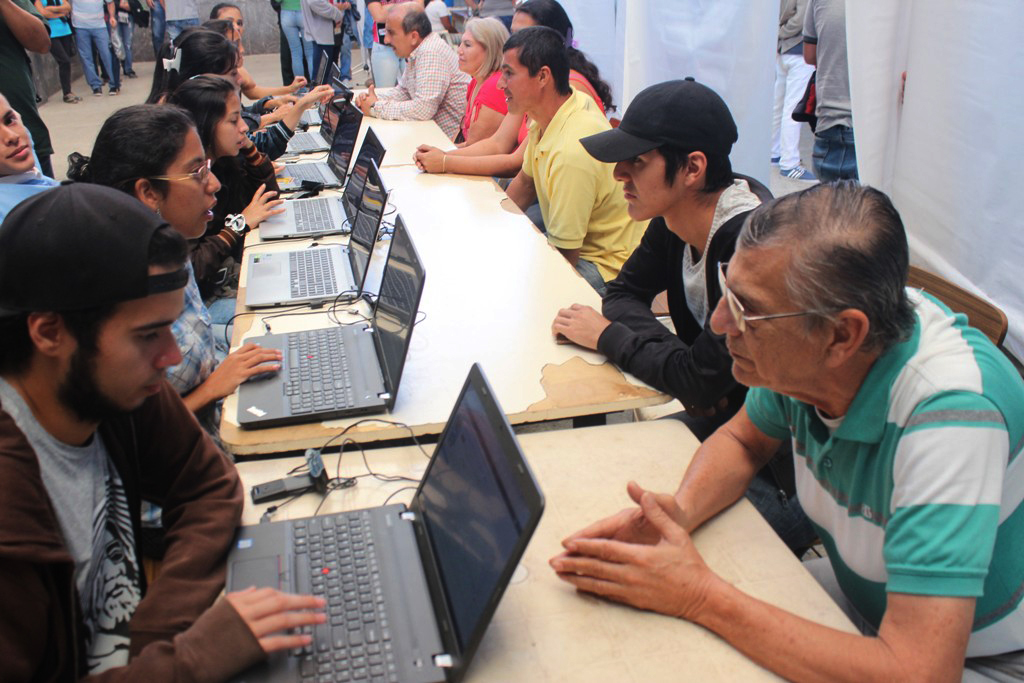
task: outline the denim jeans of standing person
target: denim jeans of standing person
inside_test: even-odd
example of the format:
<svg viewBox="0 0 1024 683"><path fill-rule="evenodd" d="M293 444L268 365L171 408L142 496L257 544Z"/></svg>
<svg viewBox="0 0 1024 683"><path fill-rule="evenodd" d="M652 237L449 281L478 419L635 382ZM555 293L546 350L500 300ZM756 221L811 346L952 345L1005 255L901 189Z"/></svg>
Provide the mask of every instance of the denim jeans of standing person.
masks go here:
<svg viewBox="0 0 1024 683"><path fill-rule="evenodd" d="M315 76L316 72L313 67L314 57L313 43L305 40L304 35L304 25L301 11L281 9L281 27L287 37L291 59L292 70L296 76L305 76L309 78Z"/></svg>
<svg viewBox="0 0 1024 683"><path fill-rule="evenodd" d="M371 56L371 64L374 83L377 88L386 88L396 86L400 75L404 69L398 57L390 45L378 43L374 43Z"/></svg>
<svg viewBox="0 0 1024 683"><path fill-rule="evenodd" d="M83 66L84 75L90 88L95 92L102 88L102 82L97 73L96 63L93 59L93 49L95 48L105 71L110 76L110 86L112 90L120 89L120 70L113 68L112 53L109 46L110 38L107 28L75 28L75 34L78 53Z"/></svg>
<svg viewBox="0 0 1024 683"><path fill-rule="evenodd" d="M154 54L158 59L160 54L160 49L164 42L166 35L166 15L164 6L161 0L150 0L150 24Z"/></svg>
<svg viewBox="0 0 1024 683"><path fill-rule="evenodd" d="M346 31L342 31L341 44L339 48L339 70L341 81L348 81L352 79L351 67L352 36Z"/></svg>
<svg viewBox="0 0 1024 683"><path fill-rule="evenodd" d="M816 132L813 150L813 163L815 172L820 182L828 182L843 179L859 179L856 158L854 135L853 129L846 126L838 125Z"/></svg>
<svg viewBox="0 0 1024 683"><path fill-rule="evenodd" d="M127 23L118 21L117 28L124 48L125 58L121 63L124 76L130 73L134 73L132 64L133 60L132 53L132 45L134 30L134 24L130 19ZM116 54L112 57L116 60Z"/></svg>
<svg viewBox="0 0 1024 683"><path fill-rule="evenodd" d="M173 42L184 30L191 26L199 26L201 21L197 18L189 18L191 19L171 20L166 20L167 33L169 40Z"/></svg>

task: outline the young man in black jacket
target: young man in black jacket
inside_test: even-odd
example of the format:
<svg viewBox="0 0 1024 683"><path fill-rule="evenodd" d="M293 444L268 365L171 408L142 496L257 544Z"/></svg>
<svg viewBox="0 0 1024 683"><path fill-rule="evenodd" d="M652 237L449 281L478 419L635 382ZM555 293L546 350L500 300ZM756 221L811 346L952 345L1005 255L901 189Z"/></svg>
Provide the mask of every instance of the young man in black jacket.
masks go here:
<svg viewBox="0 0 1024 683"><path fill-rule="evenodd" d="M732 377L732 362L723 338L711 332L709 321L721 295L718 272L733 254L736 238L748 214L771 195L759 182L734 176L728 156L739 134L726 103L711 89L689 78L656 84L638 94L625 113L619 128L581 139L582 146L598 160L615 164L615 178L623 182L629 213L634 220L652 220L641 241L616 278L608 283L601 313L578 303L558 312L551 330L582 346L600 351L624 370L678 399L687 410L679 416L702 441L740 409L747 390ZM753 485L749 497L784 540L796 549L805 545L812 533L802 513L778 490L791 488L768 472ZM652 300L666 289L675 335L657 320L651 309Z"/></svg>

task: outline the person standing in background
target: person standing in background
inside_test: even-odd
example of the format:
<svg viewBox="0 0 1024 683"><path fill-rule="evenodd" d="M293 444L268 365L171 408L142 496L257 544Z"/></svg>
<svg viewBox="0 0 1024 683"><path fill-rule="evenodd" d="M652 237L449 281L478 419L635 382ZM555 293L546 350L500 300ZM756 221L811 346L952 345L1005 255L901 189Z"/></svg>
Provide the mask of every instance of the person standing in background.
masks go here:
<svg viewBox="0 0 1024 683"><path fill-rule="evenodd" d="M197 0L163 0L166 14L166 21L167 33L172 43L187 27L200 25Z"/></svg>
<svg viewBox="0 0 1024 683"><path fill-rule="evenodd" d="M35 0L35 6L38 12L46 19L49 26L51 45L51 54L58 66L58 74L62 89L64 102L74 104L82 100L71 91L71 60L75 50L70 23L71 5L64 0Z"/></svg>
<svg viewBox="0 0 1024 683"><path fill-rule="evenodd" d="M25 50L44 54L50 51L50 41L44 20L28 0L0 0L0 94L6 98L11 108L18 112L32 136L35 151L41 169L46 176L54 177L50 158L53 152L48 129L39 115L35 100L36 94L29 68L29 63Z"/></svg>
<svg viewBox="0 0 1024 683"><path fill-rule="evenodd" d="M502 21L509 30L511 30L511 23L516 4L515 0L466 0L467 6L479 16L484 18L489 17L495 17Z"/></svg>
<svg viewBox="0 0 1024 683"><path fill-rule="evenodd" d="M371 57L371 74L373 83L376 87L387 88L397 86L399 76L404 70L405 66L393 49L387 36L386 23L390 6L402 3L405 0L369 0L366 4L367 14L365 20L371 23L374 27ZM413 0L423 10L423 0Z"/></svg>
<svg viewBox="0 0 1024 683"><path fill-rule="evenodd" d="M816 109L817 123L813 156L815 174L823 183L841 179L858 179L850 94L845 18L845 0L808 0L803 33L805 62L817 66L816 85Z"/></svg>
<svg viewBox="0 0 1024 683"><path fill-rule="evenodd" d="M119 0L116 16L117 21L116 27L111 29L118 31L120 37L122 42L125 56L120 65L123 70L123 75L128 78L136 79L137 75L133 69L132 45L134 30L134 22L128 2L128 0Z"/></svg>
<svg viewBox="0 0 1024 683"><path fill-rule="evenodd" d="M791 179L809 181L817 180L801 163L799 147L801 124L792 118L792 113L803 96L814 68L804 60L802 35L807 4L807 0L781 0L776 60L776 75L773 122L772 163L779 163L780 175Z"/></svg>
<svg viewBox="0 0 1024 683"><path fill-rule="evenodd" d="M312 68L313 60L313 46L305 37L305 27L301 0L281 0L280 21L281 29L284 33L287 40L290 56L291 68L295 76L304 76L308 81L315 76L315 72Z"/></svg>
<svg viewBox="0 0 1024 683"><path fill-rule="evenodd" d="M153 49L155 58L159 58L161 48L164 42L166 35L166 12L164 4L164 0L146 0L150 11L150 23Z"/></svg>
<svg viewBox="0 0 1024 683"><path fill-rule="evenodd" d="M104 2L104 0L76 0L72 5L72 24L75 30L78 53L82 63L85 77L94 95L98 96L102 94L102 82L96 71L96 63L93 56L97 54L104 71L109 77L109 95L119 95L120 85L120 69L112 68L112 53L109 47L108 23L112 29L116 24L116 16L113 2ZM107 5L105 18L103 4Z"/></svg>

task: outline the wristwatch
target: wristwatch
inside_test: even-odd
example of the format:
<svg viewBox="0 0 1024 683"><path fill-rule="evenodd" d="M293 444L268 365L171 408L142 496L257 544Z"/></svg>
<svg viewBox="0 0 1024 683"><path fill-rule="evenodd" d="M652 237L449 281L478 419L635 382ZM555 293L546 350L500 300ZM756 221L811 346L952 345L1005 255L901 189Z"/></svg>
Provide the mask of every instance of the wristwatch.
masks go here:
<svg viewBox="0 0 1024 683"><path fill-rule="evenodd" d="M240 213L238 214L230 214L225 217L225 227L233 231L235 234L240 236L245 234L248 228L244 215Z"/></svg>

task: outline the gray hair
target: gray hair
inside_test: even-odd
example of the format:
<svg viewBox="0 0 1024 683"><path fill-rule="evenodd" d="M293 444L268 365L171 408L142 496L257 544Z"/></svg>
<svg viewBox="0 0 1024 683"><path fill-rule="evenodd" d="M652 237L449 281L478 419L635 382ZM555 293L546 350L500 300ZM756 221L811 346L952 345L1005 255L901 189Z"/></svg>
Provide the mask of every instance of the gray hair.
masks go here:
<svg viewBox="0 0 1024 683"><path fill-rule="evenodd" d="M785 279L787 290L794 304L802 310L813 310L819 314L807 317L807 325L814 326L846 309L857 309L868 317L869 329L864 344L864 349L882 352L908 337L914 325L914 313L905 289L909 265L909 251L905 231L899 214L888 197L878 190L860 185L854 181L841 181L830 184L821 184L798 193L791 194L763 205L751 213L738 237L737 249L787 247L792 253Z"/></svg>
<svg viewBox="0 0 1024 683"><path fill-rule="evenodd" d="M421 39L426 38L432 31L430 20L425 11L417 9L410 9L403 15L401 23L403 32L407 34L416 31Z"/></svg>
<svg viewBox="0 0 1024 683"><path fill-rule="evenodd" d="M509 37L509 31L501 21L493 17L486 18L473 18L466 22L464 34L468 33L479 43L483 46L486 52L486 56L478 72L472 76L481 83L500 69L503 57L503 46Z"/></svg>

